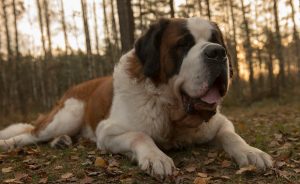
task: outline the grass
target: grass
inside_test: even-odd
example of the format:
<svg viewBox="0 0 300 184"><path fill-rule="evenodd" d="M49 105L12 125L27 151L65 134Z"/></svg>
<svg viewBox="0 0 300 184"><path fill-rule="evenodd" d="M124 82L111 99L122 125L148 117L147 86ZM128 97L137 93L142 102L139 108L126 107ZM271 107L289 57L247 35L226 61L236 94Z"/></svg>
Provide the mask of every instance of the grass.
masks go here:
<svg viewBox="0 0 300 184"><path fill-rule="evenodd" d="M124 156L116 154L108 154L96 149L95 144L82 139L72 147L63 150L53 149L46 144L32 146L6 153L0 153L0 169L12 167L12 172L0 172L0 183L12 181L11 179L16 179L13 183L106 183L193 183L197 177L199 178L203 177L203 173L208 176L196 181L204 183L296 183L300 182L300 102L299 95L291 94L277 100L269 99L246 106L238 106L225 107L221 110L234 122L237 131L247 142L267 152L273 156L276 162L276 168L263 172L246 172L240 175L236 174L238 168L234 161L231 160L226 153L208 145L190 147L185 149L167 152L167 154L173 158L176 165L179 169L175 176L167 179L163 181L149 176L140 170L137 166ZM97 157L105 160L105 165L100 165L94 164ZM67 173L71 173L70 177L62 177Z"/></svg>

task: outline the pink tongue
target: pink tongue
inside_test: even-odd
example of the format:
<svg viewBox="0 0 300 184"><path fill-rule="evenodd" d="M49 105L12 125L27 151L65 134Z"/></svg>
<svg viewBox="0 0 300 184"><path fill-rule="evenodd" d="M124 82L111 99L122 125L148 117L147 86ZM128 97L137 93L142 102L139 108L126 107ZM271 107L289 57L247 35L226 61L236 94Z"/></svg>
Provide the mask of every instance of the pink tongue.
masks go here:
<svg viewBox="0 0 300 184"><path fill-rule="evenodd" d="M201 96L201 100L209 104L218 103L220 101L221 97L219 91L216 87L212 87L202 98Z"/></svg>

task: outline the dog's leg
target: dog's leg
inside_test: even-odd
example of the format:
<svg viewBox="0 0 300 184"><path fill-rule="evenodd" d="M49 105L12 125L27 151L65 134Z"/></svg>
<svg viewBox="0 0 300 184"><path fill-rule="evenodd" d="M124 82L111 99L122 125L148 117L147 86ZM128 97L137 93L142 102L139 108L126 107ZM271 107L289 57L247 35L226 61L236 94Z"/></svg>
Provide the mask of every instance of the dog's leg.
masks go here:
<svg viewBox="0 0 300 184"><path fill-rule="evenodd" d="M64 135L57 137L52 140L50 144L51 146L51 147L60 149L64 149L70 147L72 145L72 141L71 137L70 137L67 135Z"/></svg>
<svg viewBox="0 0 300 184"><path fill-rule="evenodd" d="M14 136L4 140L0 140L0 149L6 150L10 148L17 147L21 147L26 145L33 144L39 142L48 141L59 136L64 135L72 136L79 132L80 128L82 126L83 120L82 122L84 111L84 104L82 101L72 98L65 101L63 106L53 117L49 123L48 121L44 128L40 129L37 131L34 129L30 131Z"/></svg>
<svg viewBox="0 0 300 184"><path fill-rule="evenodd" d="M216 137L217 142L220 142L222 146L227 153L234 158L240 167L242 167L250 164L254 165L258 168L260 169L264 169L269 168L273 166L273 162L271 156L264 152L256 148L249 145L235 132L233 124L224 116L220 114L218 114L211 120L213 121L209 123L216 124L212 126L216 126L218 130L216 133Z"/></svg>
<svg viewBox="0 0 300 184"><path fill-rule="evenodd" d="M141 169L146 171L152 175L158 175L162 177L172 174L172 171L175 166L171 158L170 158L157 147L151 137L142 132L125 131L120 127L116 124L109 120L103 120L98 126L96 131L97 139L97 144L98 148L110 151L114 153L122 153L131 156L136 159Z"/></svg>

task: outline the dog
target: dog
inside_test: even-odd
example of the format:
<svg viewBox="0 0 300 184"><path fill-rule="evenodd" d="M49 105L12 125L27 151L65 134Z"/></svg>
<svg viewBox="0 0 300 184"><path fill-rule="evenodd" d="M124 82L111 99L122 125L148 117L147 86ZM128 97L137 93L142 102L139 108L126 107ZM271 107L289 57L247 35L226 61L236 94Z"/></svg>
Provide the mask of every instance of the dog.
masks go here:
<svg viewBox="0 0 300 184"><path fill-rule="evenodd" d="M139 167L152 175L166 176L171 175L175 166L171 158L166 155L162 150L181 147L186 145L206 143L212 141L217 142L237 163L240 167L252 164L261 169L271 168L273 163L271 156L264 152L247 144L235 131L233 125L225 116L221 114L218 107L228 90L232 73L230 58L225 45L222 34L217 24L201 18L194 17L185 19L162 19L151 25L147 32L136 41L134 48L120 58L119 63L115 66L113 75L88 81L73 87L67 91L54 108L46 115L42 116L36 120L35 126L28 124L13 124L0 132L0 147L5 150L15 146L19 147L35 143L53 140L52 147L60 140L69 140L65 137L81 136L96 142L98 149L106 150L112 153L120 153L125 154L137 161Z"/></svg>

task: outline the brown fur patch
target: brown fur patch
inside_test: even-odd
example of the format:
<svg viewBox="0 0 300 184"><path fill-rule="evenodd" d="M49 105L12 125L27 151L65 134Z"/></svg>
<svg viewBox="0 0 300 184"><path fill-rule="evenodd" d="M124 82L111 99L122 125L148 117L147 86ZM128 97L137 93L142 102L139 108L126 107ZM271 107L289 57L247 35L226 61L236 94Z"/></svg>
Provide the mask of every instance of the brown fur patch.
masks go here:
<svg viewBox="0 0 300 184"><path fill-rule="evenodd" d="M85 123L91 124L92 128L96 128L96 122L98 123L102 120L108 116L109 111L112 101L113 90L112 83L112 77L112 76L99 78L84 82L69 89L64 95L58 102L56 106L46 115L40 115L34 123L36 126L32 133L36 135L42 130L50 123L51 123L53 119L57 112L63 108L66 100L70 98L75 98L84 102L85 104L85 118L84 116Z"/></svg>

